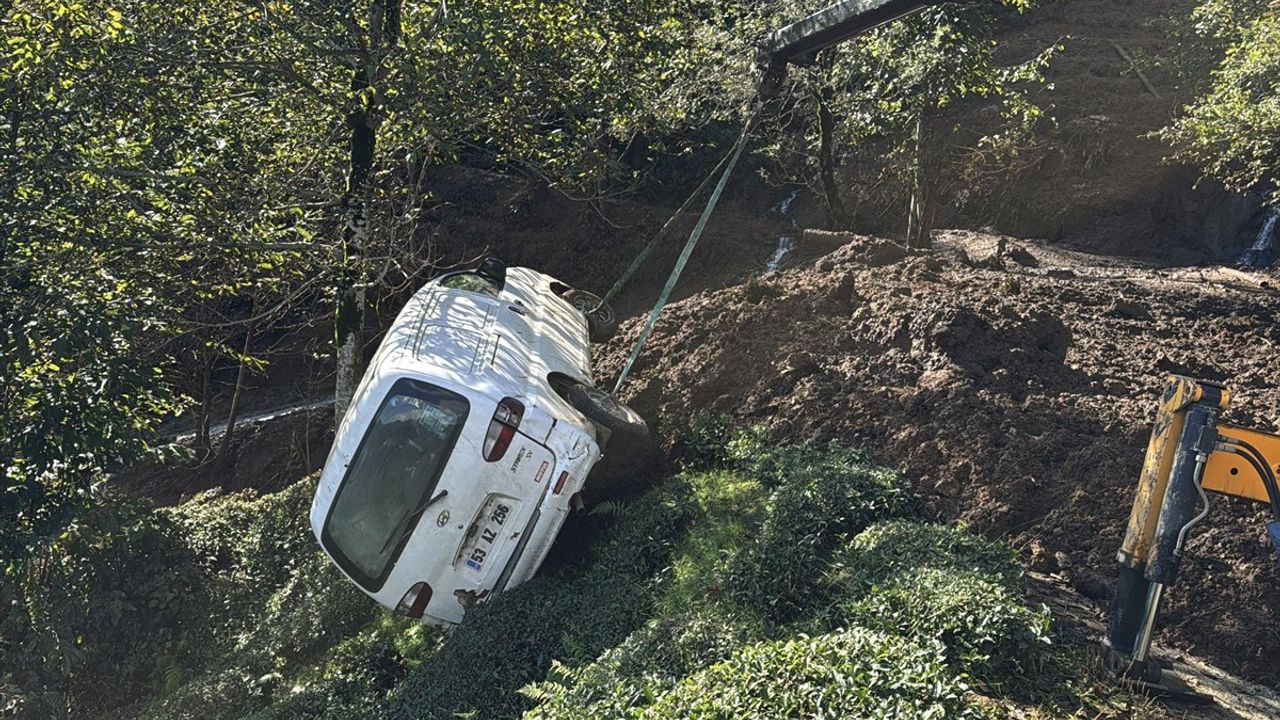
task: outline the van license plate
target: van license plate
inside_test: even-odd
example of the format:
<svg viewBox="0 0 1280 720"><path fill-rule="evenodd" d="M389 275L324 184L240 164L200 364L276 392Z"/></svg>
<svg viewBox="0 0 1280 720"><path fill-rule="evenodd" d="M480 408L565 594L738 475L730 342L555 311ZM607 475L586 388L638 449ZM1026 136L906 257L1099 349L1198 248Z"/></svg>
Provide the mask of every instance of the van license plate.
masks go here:
<svg viewBox="0 0 1280 720"><path fill-rule="evenodd" d="M514 502L507 498L499 497L491 497L486 503L472 528L460 554L459 559L463 560L466 568L478 574L482 572L491 557L499 553L504 542L503 528L512 518L516 508Z"/></svg>

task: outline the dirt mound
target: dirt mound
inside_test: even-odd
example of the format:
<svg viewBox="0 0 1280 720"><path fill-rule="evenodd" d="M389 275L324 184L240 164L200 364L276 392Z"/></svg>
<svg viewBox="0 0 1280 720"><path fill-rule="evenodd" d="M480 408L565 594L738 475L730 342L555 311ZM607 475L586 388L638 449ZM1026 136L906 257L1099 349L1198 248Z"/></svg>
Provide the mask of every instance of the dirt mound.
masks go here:
<svg viewBox="0 0 1280 720"><path fill-rule="evenodd" d="M1280 392L1280 328L1274 322L1280 296L1247 284L1233 285L1033 246L1008 248L1005 241L969 233L952 233L933 255L911 255L883 240L862 237L807 266L757 278L735 287L698 295L671 306L658 325L623 394L639 411L672 431L697 412L729 414L743 423L764 423L781 439L837 440L875 450L879 460L905 469L925 506L938 517L969 522L976 530L1026 547L1033 567L1057 574L1100 604L1110 597L1119 546L1161 386L1169 371L1229 379L1238 399L1227 420L1262 429L1272 428ZM1213 512L1192 540L1181 583L1169 595L1160 631L1165 642L1272 685L1280 683L1280 588L1275 559L1264 533L1265 513L1243 502L1213 498ZM605 351L599 374L616 373L639 331L634 318Z"/></svg>

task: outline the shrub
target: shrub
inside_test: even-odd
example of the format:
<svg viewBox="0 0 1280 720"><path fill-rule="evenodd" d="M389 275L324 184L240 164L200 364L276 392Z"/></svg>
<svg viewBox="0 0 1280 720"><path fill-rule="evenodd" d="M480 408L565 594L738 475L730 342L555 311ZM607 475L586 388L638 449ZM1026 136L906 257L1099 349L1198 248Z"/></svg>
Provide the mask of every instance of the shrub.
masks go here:
<svg viewBox="0 0 1280 720"><path fill-rule="evenodd" d="M170 650L151 659L164 681L148 702L119 713L129 717L169 718L174 717L238 718L261 711L279 699L309 687L305 679L293 678L380 616L378 607L346 580L317 547L309 527L308 510L316 482L309 478L277 493L260 497L251 491L229 494L205 493L182 505L156 513L172 521L199 571L202 598L182 621L180 639Z"/></svg>
<svg viewBox="0 0 1280 720"><path fill-rule="evenodd" d="M832 624L855 624L919 639L936 638L944 644L949 663L995 690L1017 690L1045 666L1050 638L1050 619L1047 609L1031 610L1023 604L1015 583L1019 571L1008 549L955 528L910 521L892 521L868 528L838 553L829 579L846 597L836 604Z"/></svg>
<svg viewBox="0 0 1280 720"><path fill-rule="evenodd" d="M971 715L964 702L966 687L947 667L941 644L926 640L916 641L860 628L853 629L811 638L802 636L791 640L759 643L743 648L729 658L690 676L641 715L646 718L736 718L743 717L866 718L939 718Z"/></svg>
<svg viewBox="0 0 1280 720"><path fill-rule="evenodd" d="M727 658L740 647L761 637L762 628L749 621L703 608L678 615L653 620L634 632L622 643L604 653L597 661L581 667L572 667L560 662L553 663L545 681L523 688L520 693L539 704L526 716L532 720L547 718L591 720L634 715L661 695L674 689L686 676Z"/></svg>
<svg viewBox="0 0 1280 720"><path fill-rule="evenodd" d="M935 524L912 519L896 519L873 524L834 552L828 578L854 591L884 582L910 570L921 567L976 571L989 575L1002 584L1009 585L1018 579L1022 572L1009 548L967 532L964 528Z"/></svg>
<svg viewBox="0 0 1280 720"><path fill-rule="evenodd" d="M95 508L28 565L29 572L22 582L0 589L0 598L9 609L0 623L0 674L23 690L7 698L8 711L25 717L56 717L104 698L126 698L160 686L161 667L153 658L172 652L193 609L204 603L203 580L195 557L182 543L180 530L167 518L130 502L116 502Z"/></svg>
<svg viewBox="0 0 1280 720"><path fill-rule="evenodd" d="M756 449L744 455L743 463L755 471L766 486L775 488L765 503L762 522L756 537L729 565L726 582L738 603L762 609L773 622L783 623L797 620L822 601L820 580L841 537L860 532L875 521L905 514L912 505L904 483L896 473L867 463L862 454L835 446L824 448L807 445L770 450Z"/></svg>
<svg viewBox="0 0 1280 720"><path fill-rule="evenodd" d="M705 471L729 467L731 463L726 439L735 435L731 418L725 415L698 414L694 416L677 441L676 452L685 468L694 471Z"/></svg>

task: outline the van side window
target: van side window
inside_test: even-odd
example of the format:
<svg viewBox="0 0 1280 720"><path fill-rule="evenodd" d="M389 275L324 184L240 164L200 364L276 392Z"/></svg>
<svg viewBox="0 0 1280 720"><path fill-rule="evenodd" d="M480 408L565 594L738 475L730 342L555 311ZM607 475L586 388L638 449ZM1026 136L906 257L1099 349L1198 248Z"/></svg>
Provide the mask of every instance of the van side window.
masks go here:
<svg viewBox="0 0 1280 720"><path fill-rule="evenodd" d="M443 287L468 291L486 295L495 298L499 297L500 289L490 281L473 272L466 271L447 275L440 279L439 284Z"/></svg>

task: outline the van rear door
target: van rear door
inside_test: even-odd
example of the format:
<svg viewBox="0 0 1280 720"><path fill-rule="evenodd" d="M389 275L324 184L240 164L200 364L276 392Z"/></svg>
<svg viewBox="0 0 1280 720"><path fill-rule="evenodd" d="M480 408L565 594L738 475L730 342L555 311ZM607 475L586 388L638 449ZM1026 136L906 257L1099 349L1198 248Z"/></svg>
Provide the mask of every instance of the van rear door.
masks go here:
<svg viewBox="0 0 1280 720"><path fill-rule="evenodd" d="M484 459L485 448L470 447L462 451L476 451L483 466L483 478L456 478L478 490L469 499L470 520L453 560L454 570L462 576L459 585L493 587L509 570L509 560L521 552L528 535L539 519L539 506L551 483L555 467L555 457L549 449L526 435L516 432L506 450L500 457L490 461Z"/></svg>

